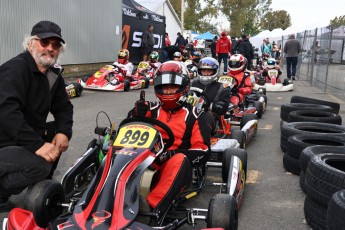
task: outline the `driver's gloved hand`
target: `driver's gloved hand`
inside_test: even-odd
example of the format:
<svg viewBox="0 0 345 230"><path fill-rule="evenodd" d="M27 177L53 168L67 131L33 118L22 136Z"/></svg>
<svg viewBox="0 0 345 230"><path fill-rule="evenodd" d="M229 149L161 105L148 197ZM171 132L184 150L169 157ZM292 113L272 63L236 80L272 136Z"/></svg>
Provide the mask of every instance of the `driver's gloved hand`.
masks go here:
<svg viewBox="0 0 345 230"><path fill-rule="evenodd" d="M219 115L224 115L227 111L228 107L225 102L221 101L217 101L213 103L212 106L212 112L213 112Z"/></svg>
<svg viewBox="0 0 345 230"><path fill-rule="evenodd" d="M155 164L160 165L161 165L168 160L177 153L175 150L167 150L167 151L162 153L158 156L157 157L154 162Z"/></svg>
<svg viewBox="0 0 345 230"><path fill-rule="evenodd" d="M121 69L121 72L124 77L126 76L126 72L127 72L125 69Z"/></svg>
<svg viewBox="0 0 345 230"><path fill-rule="evenodd" d="M149 109L149 103L148 101L144 101L138 100L140 101L136 101L134 110L133 111L133 116L136 117L145 117L146 114Z"/></svg>

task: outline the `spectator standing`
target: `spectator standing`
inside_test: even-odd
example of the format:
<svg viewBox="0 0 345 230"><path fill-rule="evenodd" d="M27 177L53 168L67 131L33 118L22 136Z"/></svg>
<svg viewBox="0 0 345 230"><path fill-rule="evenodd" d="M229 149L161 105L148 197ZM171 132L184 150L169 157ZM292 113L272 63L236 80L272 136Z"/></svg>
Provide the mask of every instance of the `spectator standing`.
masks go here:
<svg viewBox="0 0 345 230"><path fill-rule="evenodd" d="M249 70L251 70L251 66L252 60L254 57L254 51L253 46L250 42L247 36L248 35L243 34L241 38L242 38L242 40L240 44L238 46L238 53L243 55L247 60L246 67Z"/></svg>
<svg viewBox="0 0 345 230"><path fill-rule="evenodd" d="M187 45L189 42L189 37L186 37L185 41Z"/></svg>
<svg viewBox="0 0 345 230"><path fill-rule="evenodd" d="M272 46L272 45L269 40L269 38L265 38L267 39L264 39L264 41L261 47L262 55L267 54L270 56L271 56Z"/></svg>
<svg viewBox="0 0 345 230"><path fill-rule="evenodd" d="M174 45L179 47L180 49L183 45L183 50L186 45L186 41L182 34L179 32L177 33L177 37Z"/></svg>
<svg viewBox="0 0 345 230"><path fill-rule="evenodd" d="M231 53L234 54L238 53L237 52L238 42L234 36L231 36L232 49Z"/></svg>
<svg viewBox="0 0 345 230"><path fill-rule="evenodd" d="M153 29L154 29L153 25L150 24L148 27L147 31L144 32L143 37L142 43L143 49L143 61L147 61L147 58L152 51L153 51L153 47L155 43L155 41L153 33Z"/></svg>
<svg viewBox="0 0 345 230"><path fill-rule="evenodd" d="M212 58L216 59L216 46L218 38L219 37L215 36L212 41L211 46L211 50Z"/></svg>
<svg viewBox="0 0 345 230"><path fill-rule="evenodd" d="M227 75L227 69L229 53L231 55L232 46L231 41L227 38L226 33L227 32L223 31L220 38L217 42L216 47L216 56L218 57L219 67L221 64L222 59L223 61L224 66L224 70L223 74Z"/></svg>
<svg viewBox="0 0 345 230"><path fill-rule="evenodd" d="M169 33L165 33L165 46L170 46L171 45L171 41L168 34Z"/></svg>
<svg viewBox="0 0 345 230"><path fill-rule="evenodd" d="M61 33L61 28L53 22L47 21L41 21L34 25L30 35L25 37L23 44L25 51L0 66L0 183L0 212L6 212L12 209L13 205L9 200L10 196L21 192L28 186L43 180L52 178L53 173L57 166L61 153L67 150L72 133L73 117L73 106L68 98L65 87L65 82L61 74L63 70L56 63L60 54L65 48ZM54 122L45 123L50 112L54 117Z"/></svg>
<svg viewBox="0 0 345 230"><path fill-rule="evenodd" d="M301 44L299 40L295 39L295 35L294 34L290 34L289 37L284 46L284 52L286 57L287 69L287 78L290 79L295 80L297 63L298 63L298 56L301 51Z"/></svg>

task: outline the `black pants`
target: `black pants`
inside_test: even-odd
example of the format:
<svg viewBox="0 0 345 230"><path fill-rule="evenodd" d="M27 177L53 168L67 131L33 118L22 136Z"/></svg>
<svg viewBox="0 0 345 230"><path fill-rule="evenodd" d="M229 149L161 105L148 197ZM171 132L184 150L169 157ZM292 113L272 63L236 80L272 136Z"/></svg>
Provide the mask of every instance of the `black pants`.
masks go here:
<svg viewBox="0 0 345 230"><path fill-rule="evenodd" d="M14 194L18 194L24 190L28 186L44 179L50 174L53 164L48 162L43 158L32 153L22 147L14 146L9 146L0 149L0 197L8 197Z"/></svg>

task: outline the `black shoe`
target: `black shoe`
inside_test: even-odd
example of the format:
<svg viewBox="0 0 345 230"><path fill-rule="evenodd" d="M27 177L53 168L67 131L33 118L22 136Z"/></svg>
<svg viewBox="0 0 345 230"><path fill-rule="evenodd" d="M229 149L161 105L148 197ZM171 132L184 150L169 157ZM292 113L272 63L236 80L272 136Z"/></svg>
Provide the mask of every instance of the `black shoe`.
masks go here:
<svg viewBox="0 0 345 230"><path fill-rule="evenodd" d="M294 76L292 76L292 80L296 80Z"/></svg>
<svg viewBox="0 0 345 230"><path fill-rule="evenodd" d="M14 207L14 206L11 201L7 198L0 198L0 213L4 212L8 212L12 210Z"/></svg>

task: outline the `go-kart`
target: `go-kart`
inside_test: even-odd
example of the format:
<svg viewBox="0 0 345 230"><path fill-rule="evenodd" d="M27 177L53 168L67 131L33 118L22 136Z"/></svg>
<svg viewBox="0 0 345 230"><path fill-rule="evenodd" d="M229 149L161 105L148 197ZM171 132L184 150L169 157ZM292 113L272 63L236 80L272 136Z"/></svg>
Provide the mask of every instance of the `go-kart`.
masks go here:
<svg viewBox="0 0 345 230"><path fill-rule="evenodd" d="M256 114L247 114L243 117L245 117L240 125L240 129L233 129L232 124L238 125L238 122L233 122L229 116L225 115L220 116L214 113L212 113L216 118L217 123L213 134L211 137L211 152L222 152L228 148L241 148L245 150L246 146L256 133L257 131L257 125L258 123ZM204 110L209 111L212 104L208 103L209 100L205 94L202 89L195 87L191 87L190 92L188 96L187 102L193 105L199 110Z"/></svg>
<svg viewBox="0 0 345 230"><path fill-rule="evenodd" d="M197 70L198 70L196 65L195 65L191 59L189 59L185 61L185 66L186 64L189 73L190 79L194 79L197 75Z"/></svg>
<svg viewBox="0 0 345 230"><path fill-rule="evenodd" d="M148 85L151 84L152 86L153 82L153 78L155 73L155 69L154 68L150 66L149 62L143 61L139 63L135 73L132 75L132 79L136 80L140 80L144 79L146 82L145 88L148 88ZM149 81L149 84L147 84L147 81Z"/></svg>
<svg viewBox="0 0 345 230"><path fill-rule="evenodd" d="M124 120L120 125L115 139L109 141L110 145L100 145L96 143L89 145L89 149L74 163L64 176L61 184L53 180L45 180L28 188L25 203L28 210L16 208L10 212L8 218L4 219L3 229L47 229L158 229L176 229L185 223L194 227L197 220L206 220L208 228L229 229L237 229L238 219L238 210L243 200L243 196L247 165L247 152L242 149L228 149L206 164L195 163L193 167L194 183L187 189L181 192L179 196L175 197L168 210L162 213L152 211L143 198L150 189L151 184L149 179L154 173L150 167L156 158L172 145L175 137L169 127L155 119L149 118L130 118ZM181 206L182 202L194 196L207 185L217 186L221 187L220 193L213 196L209 203L208 209L186 208ZM207 167L220 167L222 171L222 177L223 183L213 182L206 180ZM103 149L106 154L104 158L100 160L99 149ZM158 129L168 134L168 139L163 139ZM104 131L102 135L112 129L98 129Z"/></svg>
<svg viewBox="0 0 345 230"><path fill-rule="evenodd" d="M99 70L93 75L90 77L85 77L81 79L78 79L78 83L79 83L86 89L98 90L113 91L128 91L131 89L140 89L146 87L147 81L143 80L126 79L121 72L119 67L112 65L106 65ZM117 78L126 80L120 81L115 82L117 83L112 83Z"/></svg>
<svg viewBox="0 0 345 230"><path fill-rule="evenodd" d="M81 96L83 89L83 87L78 83L74 82L72 83L66 84L66 86L65 86L68 97L68 98L79 97Z"/></svg>
<svg viewBox="0 0 345 230"><path fill-rule="evenodd" d="M268 76L266 77L262 76L262 74L256 76L256 82L253 89L258 90L264 88L267 90L265 91L274 92L279 92L292 91L293 89L293 82L287 78L285 78L282 83L279 78L278 75L278 70L274 69L270 69L269 71L268 69Z"/></svg>

